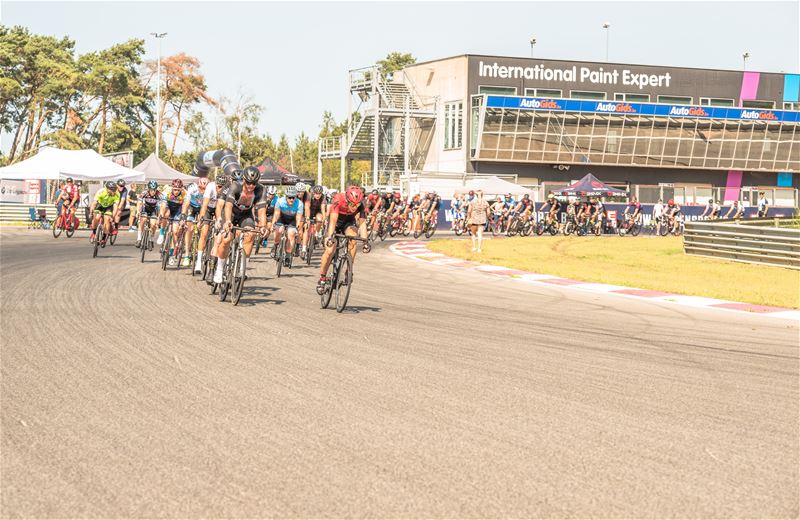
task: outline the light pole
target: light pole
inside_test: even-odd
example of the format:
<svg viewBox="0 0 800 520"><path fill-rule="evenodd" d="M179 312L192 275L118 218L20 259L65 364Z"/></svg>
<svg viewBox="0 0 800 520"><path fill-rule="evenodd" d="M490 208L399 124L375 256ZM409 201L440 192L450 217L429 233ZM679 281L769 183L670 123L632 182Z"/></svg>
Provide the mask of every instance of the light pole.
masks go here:
<svg viewBox="0 0 800 520"><path fill-rule="evenodd" d="M744 52L742 56L743 60L743 71L746 70L746 66L747 60L750 56L750 53L746 51L747 52Z"/></svg>
<svg viewBox="0 0 800 520"><path fill-rule="evenodd" d="M161 81L161 41L168 33L149 33L158 40L157 74L157 103L156 107L157 117L156 133L155 152L156 157L159 158L161 124L161 97L160 93Z"/></svg>
<svg viewBox="0 0 800 520"><path fill-rule="evenodd" d="M534 56L534 47L537 42L536 38L534 37L533 36L530 40L531 52L531 58L535 57Z"/></svg>
<svg viewBox="0 0 800 520"><path fill-rule="evenodd" d="M606 30L606 46L605 61L608 62L609 58L609 38L610 30L609 30L611 26L610 22L604 22L602 27Z"/></svg>

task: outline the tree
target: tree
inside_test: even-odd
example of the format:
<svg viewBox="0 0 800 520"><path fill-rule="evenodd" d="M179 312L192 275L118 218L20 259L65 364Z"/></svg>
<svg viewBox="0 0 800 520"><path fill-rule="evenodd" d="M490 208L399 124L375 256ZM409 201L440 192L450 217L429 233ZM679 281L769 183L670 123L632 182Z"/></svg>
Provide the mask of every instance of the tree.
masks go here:
<svg viewBox="0 0 800 520"><path fill-rule="evenodd" d="M381 75L386 78L389 78L396 71L400 70L409 65L416 63L416 59L411 53L390 52L384 59L377 61Z"/></svg>

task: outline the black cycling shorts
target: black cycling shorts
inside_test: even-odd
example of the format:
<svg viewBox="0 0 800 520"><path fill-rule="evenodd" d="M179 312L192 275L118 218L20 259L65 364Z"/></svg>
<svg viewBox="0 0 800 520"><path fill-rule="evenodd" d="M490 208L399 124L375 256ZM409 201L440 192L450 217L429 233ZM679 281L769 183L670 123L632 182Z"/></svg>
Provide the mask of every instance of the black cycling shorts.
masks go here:
<svg viewBox="0 0 800 520"><path fill-rule="evenodd" d="M255 227L255 223L253 218L251 212L247 211L248 212L234 212L232 215L232 225L239 227Z"/></svg>
<svg viewBox="0 0 800 520"><path fill-rule="evenodd" d="M335 231L336 234L343 234L345 229L349 227L357 228L356 216L354 215L339 214L337 220Z"/></svg>
<svg viewBox="0 0 800 520"><path fill-rule="evenodd" d="M156 204L153 205L143 204L142 209L140 215L146 215L149 217L156 217L158 214L158 205Z"/></svg>

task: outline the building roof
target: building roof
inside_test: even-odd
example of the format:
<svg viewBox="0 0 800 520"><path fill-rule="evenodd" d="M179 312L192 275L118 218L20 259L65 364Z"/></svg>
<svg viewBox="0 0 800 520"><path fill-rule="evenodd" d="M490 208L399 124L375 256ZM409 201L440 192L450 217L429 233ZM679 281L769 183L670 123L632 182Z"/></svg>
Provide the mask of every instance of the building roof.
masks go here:
<svg viewBox="0 0 800 520"><path fill-rule="evenodd" d="M526 60L534 62L550 61L555 61L579 64L595 64L600 65L650 67L667 67L673 69L679 69L709 71L732 72L743 72L742 70L679 66L659 64L627 63L583 60L575 60L556 58L533 57L519 56L507 56L472 54L460 54L422 62L418 62L405 68L407 68L439 62L462 57L468 58L471 57L495 59L511 59ZM747 70L747 72L758 72L764 74L797 74L797 72L784 72Z"/></svg>

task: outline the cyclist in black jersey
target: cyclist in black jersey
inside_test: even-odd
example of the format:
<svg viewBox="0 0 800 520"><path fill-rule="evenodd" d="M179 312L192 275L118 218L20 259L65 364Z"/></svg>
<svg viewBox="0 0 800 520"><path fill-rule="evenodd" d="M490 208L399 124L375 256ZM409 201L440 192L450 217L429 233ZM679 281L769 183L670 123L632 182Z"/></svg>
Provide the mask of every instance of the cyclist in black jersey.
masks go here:
<svg viewBox="0 0 800 520"><path fill-rule="evenodd" d="M321 235L324 221L327 217L328 204L325 196L323 187L320 185L315 185L311 190L306 203L304 203L304 211L307 224L302 244L303 253L307 252L307 247L309 242L311 233L316 234L317 240L321 241L322 237Z"/></svg>
<svg viewBox="0 0 800 520"><path fill-rule="evenodd" d="M258 183L260 177L260 173L257 168L251 166L244 170L241 182L232 182L228 190L224 211L224 220L222 238L216 250L216 255L219 259L214 276L214 283L221 283L223 273L229 252L231 243L237 233L232 232L232 226L254 228L252 232L245 232L244 237L243 251L246 257L250 256L256 234L256 224L253 218L254 213L258 221L258 227L262 234L266 228L266 202L265 198L266 188Z"/></svg>

